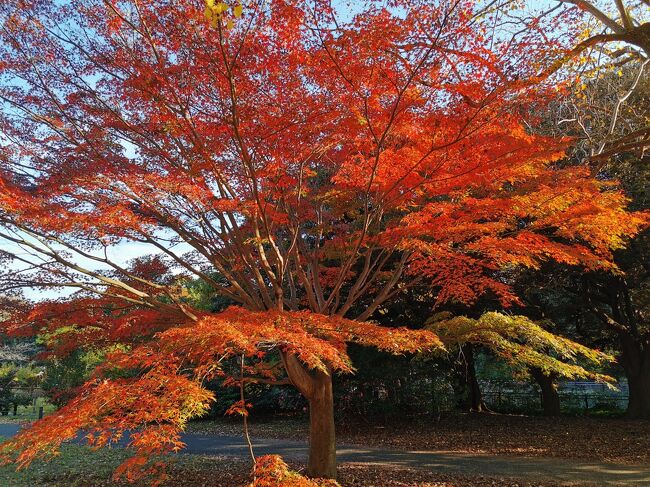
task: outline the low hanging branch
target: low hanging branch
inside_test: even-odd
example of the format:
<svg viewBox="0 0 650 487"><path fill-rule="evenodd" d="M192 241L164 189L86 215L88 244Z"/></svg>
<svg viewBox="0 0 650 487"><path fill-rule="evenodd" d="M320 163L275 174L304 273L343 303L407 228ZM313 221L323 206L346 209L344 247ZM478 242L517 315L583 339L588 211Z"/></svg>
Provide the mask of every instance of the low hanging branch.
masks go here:
<svg viewBox="0 0 650 487"><path fill-rule="evenodd" d="M526 375L528 368L538 369L548 376L557 376L568 379L585 378L609 384L615 381L612 377L589 370L588 366L599 366L614 362L615 358L610 355L549 332L539 324L524 316L510 315L489 311L476 320L462 316L452 317L445 313L435 315L428 321L428 328L436 332L447 346L461 345L469 343L484 347L513 366L516 372Z"/></svg>

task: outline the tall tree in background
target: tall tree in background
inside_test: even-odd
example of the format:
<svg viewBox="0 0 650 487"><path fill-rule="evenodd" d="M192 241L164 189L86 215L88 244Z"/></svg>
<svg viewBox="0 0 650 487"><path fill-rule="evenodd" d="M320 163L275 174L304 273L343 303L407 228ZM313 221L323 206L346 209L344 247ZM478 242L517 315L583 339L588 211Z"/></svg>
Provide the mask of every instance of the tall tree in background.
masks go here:
<svg viewBox="0 0 650 487"><path fill-rule="evenodd" d="M572 62L567 67L574 72L579 85L586 93L580 98L573 100L571 113L563 119L564 123L573 124L588 142L582 146L588 148L585 159L593 163L595 173L615 156L623 154L635 154L638 159L643 158L650 145L650 126L647 119L639 114L647 105L634 104L633 99L639 97L647 83L650 55L650 3L646 0L621 0L607 1L585 0L558 0L559 3L575 5L587 15L580 41L571 51ZM635 123L629 124L630 112Z"/></svg>
<svg viewBox="0 0 650 487"><path fill-rule="evenodd" d="M560 69L575 80L573 94L564 98L549 110L554 123L545 133L570 136L576 140L570 155L573 163L589 163L594 174L603 179L620 179L626 192L633 200L632 207L637 210L648 210L648 189L647 153L650 143L648 73L650 50L650 5L647 0L558 0L543 11L538 9L537 14L543 16L552 14L563 8L576 8L584 14L580 18L581 32L574 47L549 70ZM578 312L577 319L588 324L582 326L598 336L604 332L589 324L595 321L605 327L604 335L614 337L630 388L628 415L632 417L650 417L650 331L647 313L648 259L648 237L646 231L635 239L627 250L618 252L616 261L623 273L592 273L582 276L561 267L556 267L550 288L562 286L565 292L572 294ZM506 0L494 6L496 10L506 8L513 3Z"/></svg>
<svg viewBox="0 0 650 487"><path fill-rule="evenodd" d="M632 200L631 207L646 212L650 207L650 174L647 163L650 144L650 84L648 74L650 38L650 12L646 2L612 2L609 9L587 2L575 2L593 17L592 27L586 33L586 40L577 46L585 47L582 58L572 68L579 81L574 94L566 98L552 110L556 134L571 135L576 141L571 156L574 161L590 161L593 173L604 179L618 179ZM636 418L650 418L650 318L648 314L650 270L647 264L650 258L650 241L647 230L634 239L628 249L617 252L616 261L623 274L591 273L581 276L560 271L557 279L574 293L586 328L593 334L599 333L593 322L600 324L602 334L614 342L620 353L619 359L628 381L629 391L628 416Z"/></svg>
<svg viewBox="0 0 650 487"><path fill-rule="evenodd" d="M573 2L591 15L601 27L589 30L587 39L580 44L596 50L590 54L580 92L572 107L571 114L563 118L568 123L573 123L582 139L582 149L588 151L588 159L594 162L594 170L607 177L620 178L636 209L647 211L650 207L648 191L649 173L647 164L650 141L649 109L650 105L650 87L648 72L650 60L650 4L647 0L631 1L616 0L609 5L602 6L595 2L581 1ZM586 313L600 321L607 331L618 338L621 363L628 381L629 391L628 416L636 418L650 418L650 318L648 314L650 271L648 264L650 257L650 237L647 231L633 241L629 249L617 253L616 261L625 274L616 275L591 273L583 277L581 293L585 299Z"/></svg>
<svg viewBox="0 0 650 487"><path fill-rule="evenodd" d="M616 270L611 253L642 226L644 217L626 212L624 195L590 176L587 168L558 166L568 141L531 134L525 128L530 106L545 106L556 86L539 84L540 59L551 62L566 55L552 28L567 17L544 19L533 28L494 33L471 2L394 1L390 11L371 2L356 15L339 17L328 1L249 2L244 5L176 0L142 3L136 0L7 0L0 7L0 131L0 236L3 240L2 257L10 262L1 278L3 292L22 287L76 289L76 294L15 314L3 327L12 334L47 334L51 352L63 356L76 349L102 349L106 359L71 402L10 442L22 465L86 430L92 444L103 445L129 430L136 455L121 468L144 467L152 454L182 447L179 435L188 419L205 411L212 398L202 381L227 373L221 365L228 359L240 360L242 376L236 382L292 383L310 402L310 475L336 477L332 387L332 373L352 371L345 343L356 342L396 353L431 349L442 345L434 332L383 328L366 321L384 303L415 285L432 286L439 301L471 302L487 293L507 305L517 300L500 272L518 266L534 267L549 259L589 269ZM236 305L216 314L192 307L184 295L183 281L198 277ZM115 244L145 244L158 255L124 266L112 258ZM244 414L247 406L242 400L233 409Z"/></svg>
<svg viewBox="0 0 650 487"><path fill-rule="evenodd" d="M600 83L607 91L607 96L599 99L597 104L605 104L604 110L598 114L597 126L603 122L605 129L593 133L590 121L586 123L584 117L589 114L593 115L586 97L579 103L571 98L571 113L562 120L571 129L576 128L589 138L588 150L583 161L591 163L595 173L616 154L633 153L642 158L650 145L650 127L645 119L640 126L629 127L626 123L623 112L633 108L630 98L640 87L640 82L647 76L650 53L650 2L646 0L556 0L549 2L520 2L516 0L496 0L485 5L484 12L493 29L498 29L504 25L519 25L521 29L530 29L539 24L542 19L572 12L576 32L566 34L574 39L574 45L552 63L543 68L544 76L561 70L564 76L573 77L578 86L583 88L610 73L626 74L625 78L613 83L611 78Z"/></svg>
<svg viewBox="0 0 650 487"><path fill-rule="evenodd" d="M636 57L640 54L645 55L646 58L650 56L650 20L648 12L650 2L644 0L556 0L557 3L573 5L590 15L597 26L587 32L586 38L574 50L586 49L596 46L603 46L610 44L615 50L609 51L618 55L628 54ZM628 45L630 49L625 48L620 52L620 43Z"/></svg>

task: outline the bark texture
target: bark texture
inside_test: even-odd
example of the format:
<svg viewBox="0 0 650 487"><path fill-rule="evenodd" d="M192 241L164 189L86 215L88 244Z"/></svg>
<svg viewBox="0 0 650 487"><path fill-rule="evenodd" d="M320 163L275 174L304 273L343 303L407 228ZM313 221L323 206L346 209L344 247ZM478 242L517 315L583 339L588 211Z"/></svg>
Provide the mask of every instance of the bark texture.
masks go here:
<svg viewBox="0 0 650 487"><path fill-rule="evenodd" d="M310 477L336 479L336 450L333 395L332 377L330 372L315 370L307 370L295 356L285 355L283 359L290 380L309 402L310 423L309 454L307 472Z"/></svg>

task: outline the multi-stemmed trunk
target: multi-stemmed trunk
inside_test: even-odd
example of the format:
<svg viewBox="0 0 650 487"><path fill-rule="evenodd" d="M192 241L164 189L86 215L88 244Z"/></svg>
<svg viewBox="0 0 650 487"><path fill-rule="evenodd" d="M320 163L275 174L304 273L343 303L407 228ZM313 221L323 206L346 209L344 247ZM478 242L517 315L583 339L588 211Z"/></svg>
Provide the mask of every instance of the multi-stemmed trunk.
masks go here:
<svg viewBox="0 0 650 487"><path fill-rule="evenodd" d="M310 417L309 454L307 471L310 477L336 479L336 450L332 377L330 371L314 370L307 370L295 356L284 355L283 360L290 380L308 401Z"/></svg>
<svg viewBox="0 0 650 487"><path fill-rule="evenodd" d="M483 400L481 389L477 377L474 356L474 346L468 343L461 346L462 357L457 363L455 368L459 378L461 391L460 392L461 397L459 406L464 410L468 411L479 412L488 410Z"/></svg>

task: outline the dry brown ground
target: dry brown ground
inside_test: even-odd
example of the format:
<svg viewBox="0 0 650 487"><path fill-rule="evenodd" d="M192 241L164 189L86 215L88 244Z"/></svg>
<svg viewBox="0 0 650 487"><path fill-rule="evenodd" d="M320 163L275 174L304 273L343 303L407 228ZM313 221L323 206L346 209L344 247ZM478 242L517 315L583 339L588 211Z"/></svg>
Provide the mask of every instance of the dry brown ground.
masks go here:
<svg viewBox="0 0 650 487"><path fill-rule="evenodd" d="M488 414L461 414L442 418L438 421L427 417L413 418L401 421L388 421L382 424L361 420L337 425L338 443L388 449L447 451L530 456L572 458L631 464L650 464L650 421L637 421L622 419L573 417L551 418ZM308 428L305 418L274 418L251 421L251 435L258 438L306 439ZM230 435L240 435L242 430L240 422L225 418L221 420L196 422L191 424L189 431Z"/></svg>

